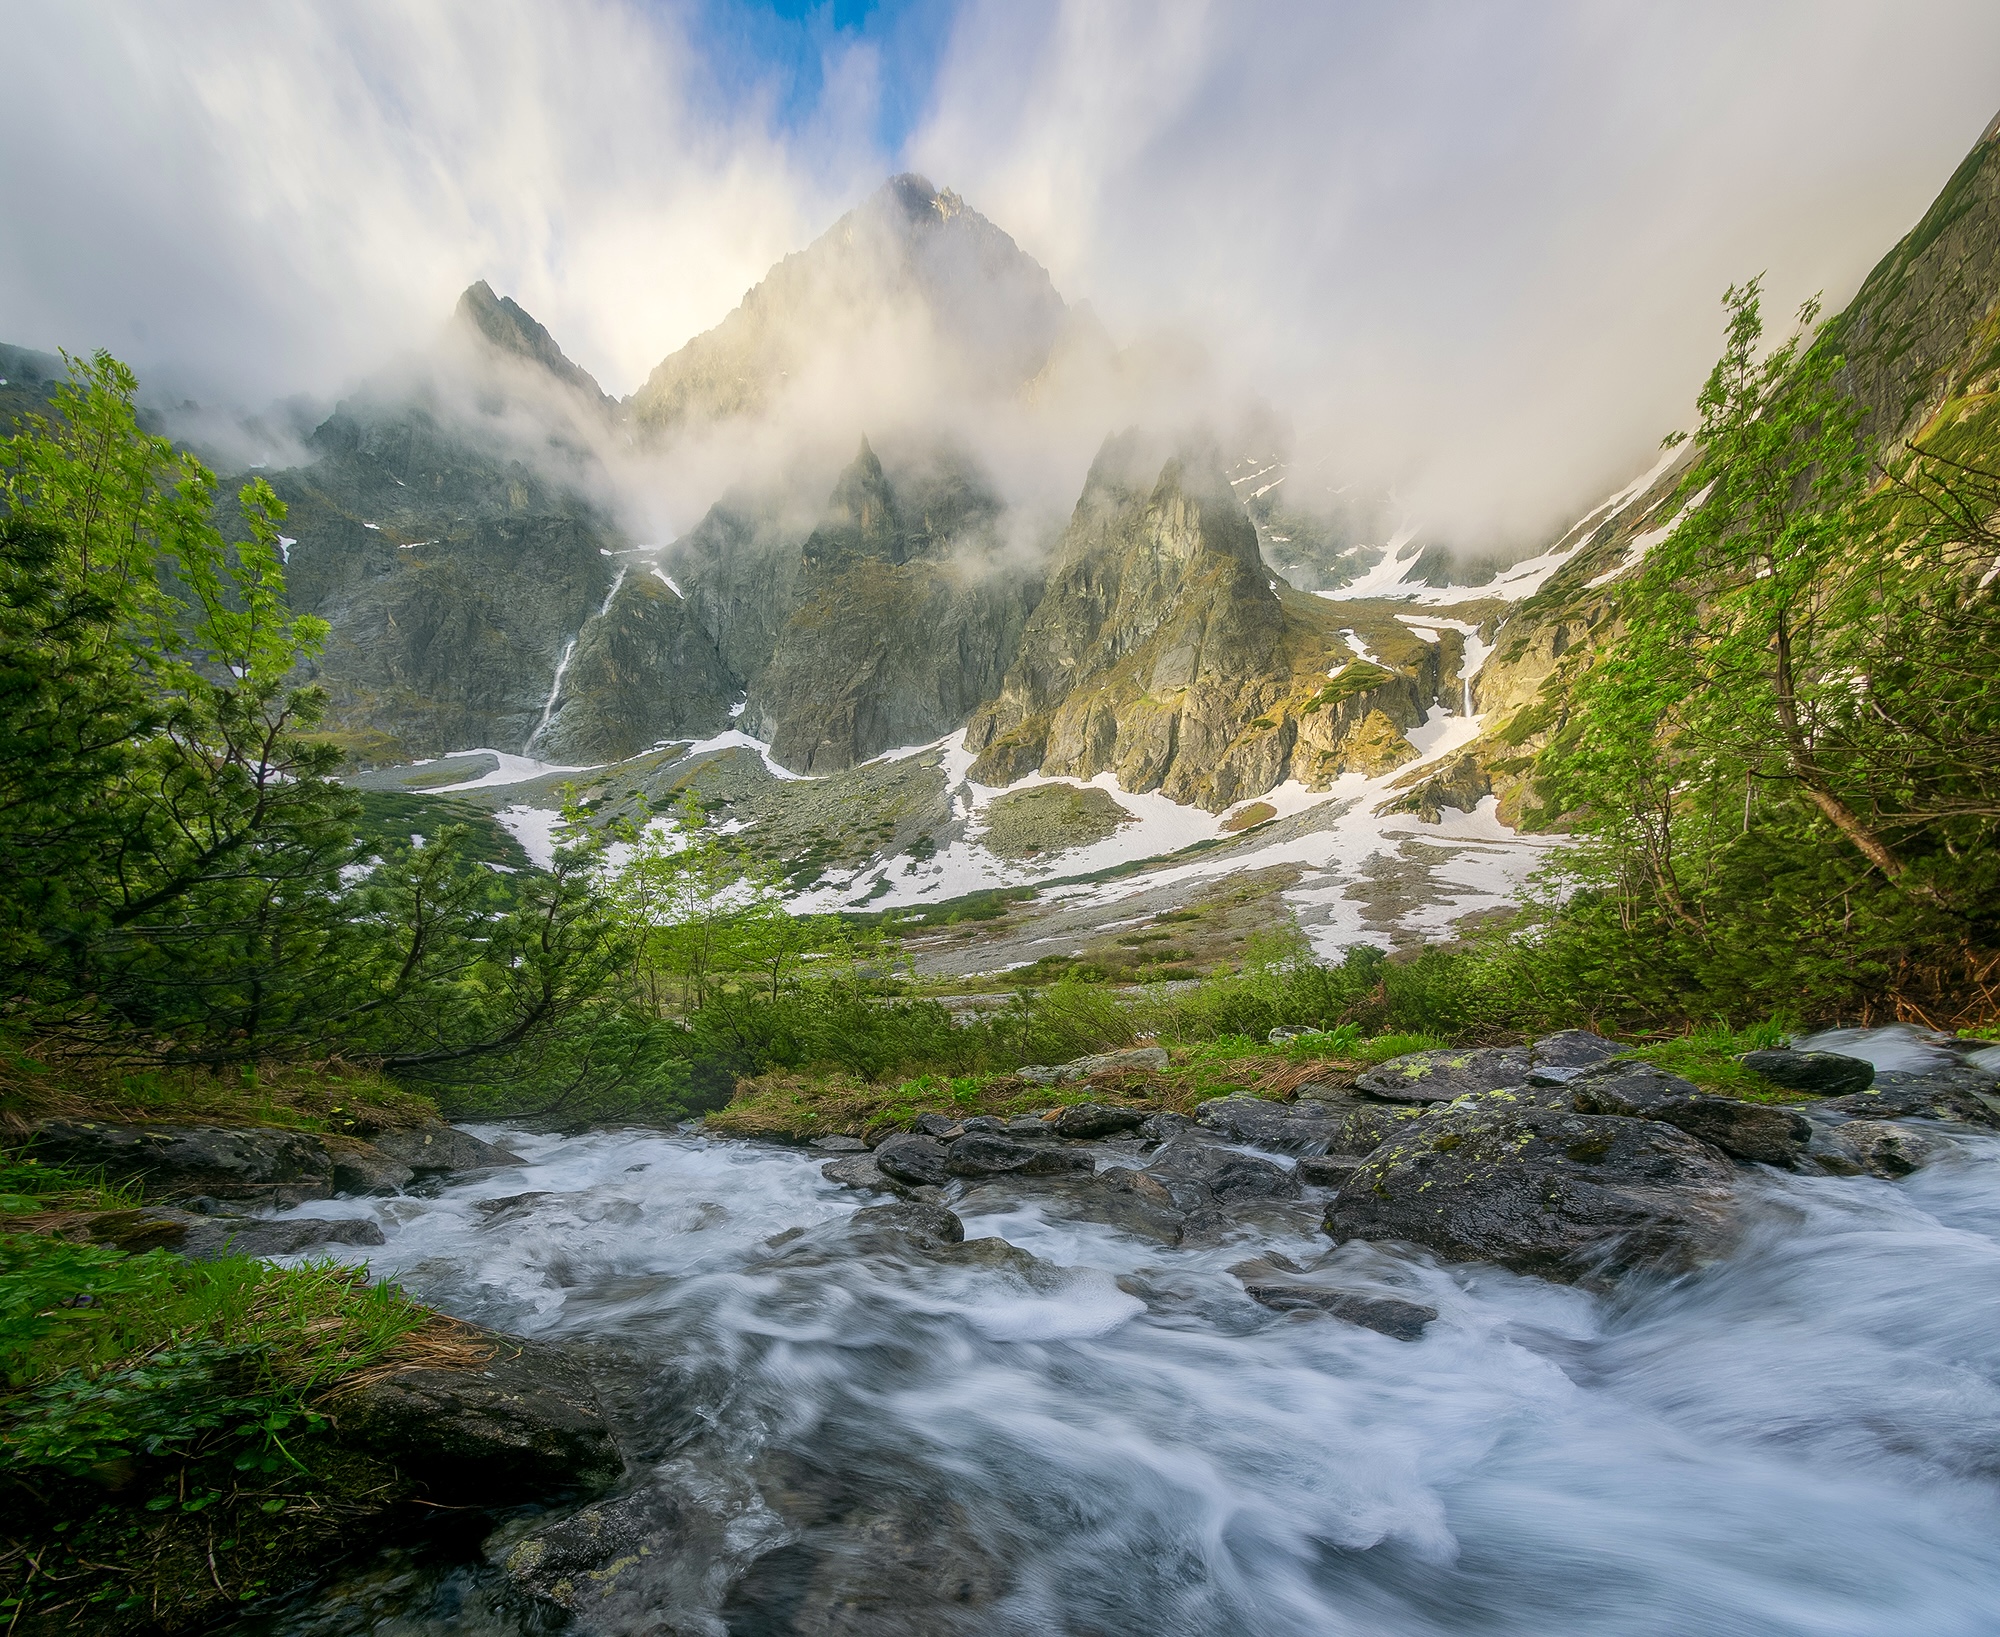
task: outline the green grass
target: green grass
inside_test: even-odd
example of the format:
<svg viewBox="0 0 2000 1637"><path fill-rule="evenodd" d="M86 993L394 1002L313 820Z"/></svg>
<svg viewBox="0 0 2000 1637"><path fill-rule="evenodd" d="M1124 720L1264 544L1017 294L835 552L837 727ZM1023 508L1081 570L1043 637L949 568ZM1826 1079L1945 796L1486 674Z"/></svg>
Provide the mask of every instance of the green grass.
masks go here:
<svg viewBox="0 0 2000 1637"><path fill-rule="evenodd" d="M1782 1045L1787 1037L1784 1027L1771 1021L1737 1031L1724 1024L1707 1025L1678 1038L1645 1044L1630 1055L1689 1081L1707 1092L1753 1102L1779 1103L1811 1100L1803 1095L1778 1087L1735 1059L1740 1053Z"/></svg>
<svg viewBox="0 0 2000 1637"><path fill-rule="evenodd" d="M107 1632L209 1629L229 1606L293 1586L305 1571L353 1549L355 1520L381 1514L382 1497L410 1487L393 1468L330 1441L325 1395L360 1370L397 1361L471 1362L466 1341L393 1286L368 1285L358 1269L323 1263L285 1269L242 1257L194 1264L159 1250L137 1255L42 1234L0 1232L0 1529L20 1550L0 1556L0 1615L24 1631L71 1629ZM0 1172L13 1198L36 1205L102 1203L104 1193L87 1179L10 1160Z"/></svg>

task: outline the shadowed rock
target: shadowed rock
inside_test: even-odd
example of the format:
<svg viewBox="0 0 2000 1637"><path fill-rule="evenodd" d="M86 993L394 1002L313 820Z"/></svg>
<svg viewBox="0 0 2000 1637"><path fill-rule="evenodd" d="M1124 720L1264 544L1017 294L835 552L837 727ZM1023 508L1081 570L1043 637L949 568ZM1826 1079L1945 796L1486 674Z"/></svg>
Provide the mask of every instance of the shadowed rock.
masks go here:
<svg viewBox="0 0 2000 1637"><path fill-rule="evenodd" d="M1399 1102L1448 1102L1461 1095L1525 1084L1532 1066L1527 1049L1478 1048L1429 1050L1403 1055L1367 1071L1357 1078L1356 1087L1367 1095Z"/></svg>
<svg viewBox="0 0 2000 1637"><path fill-rule="evenodd" d="M1761 1050L1743 1054L1738 1058L1745 1066L1784 1088L1831 1098L1865 1090L1875 1078L1874 1065L1866 1060L1828 1052L1777 1050Z"/></svg>
<svg viewBox="0 0 2000 1637"><path fill-rule="evenodd" d="M100 1171L111 1180L140 1182L151 1196L205 1195L219 1199L288 1204L331 1196L335 1166L324 1145L314 1136L266 1127L130 1124L50 1119L36 1126L29 1139L30 1149L45 1163L65 1164L82 1171Z"/></svg>
<svg viewBox="0 0 2000 1637"><path fill-rule="evenodd" d="M1291 1283L1259 1282L1246 1285L1246 1293L1261 1304L1281 1312L1317 1311L1375 1331L1400 1341L1419 1340L1425 1326L1439 1316L1436 1308L1400 1299Z"/></svg>
<svg viewBox="0 0 2000 1637"><path fill-rule="evenodd" d="M1713 1144L1740 1159L1790 1167L1805 1157L1813 1137L1812 1125L1796 1110L1704 1094L1691 1083L1643 1063L1610 1063L1585 1072L1568 1087L1572 1104L1579 1112L1643 1118L1665 1122Z"/></svg>
<svg viewBox="0 0 2000 1637"><path fill-rule="evenodd" d="M481 1506L504 1506L581 1490L601 1489L619 1475L624 1466L587 1373L573 1357L557 1347L495 1336L488 1339L497 1352L490 1362L478 1367L407 1370L368 1381L337 1396L330 1405L340 1440L393 1461L443 1499Z"/></svg>
<svg viewBox="0 0 2000 1637"><path fill-rule="evenodd" d="M1486 1103L1442 1111L1414 1124L1366 1159L1329 1204L1324 1226L1334 1239L1401 1240L1427 1247L1448 1261L1490 1261L1519 1271L1561 1279L1600 1278L1637 1266L1680 1271L1726 1252L1734 1239L1730 1163L1707 1144L1658 1121L1576 1114L1526 1105Z"/></svg>
<svg viewBox="0 0 2000 1637"><path fill-rule="evenodd" d="M440 1173L526 1163L518 1155L441 1123L379 1133L371 1142L376 1150L420 1173Z"/></svg>

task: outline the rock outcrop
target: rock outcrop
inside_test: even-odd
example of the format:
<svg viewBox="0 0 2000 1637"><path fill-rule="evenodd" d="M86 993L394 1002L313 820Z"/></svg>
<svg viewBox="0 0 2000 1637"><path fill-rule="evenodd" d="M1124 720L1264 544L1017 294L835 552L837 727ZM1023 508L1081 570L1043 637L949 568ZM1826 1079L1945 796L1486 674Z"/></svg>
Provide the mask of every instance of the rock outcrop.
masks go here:
<svg viewBox="0 0 2000 1637"><path fill-rule="evenodd" d="M619 1476L625 1466L587 1371L572 1355L555 1346L499 1336L485 1336L492 1357L480 1366L405 1370L365 1377L330 1400L335 1432L342 1441L390 1461L424 1483L434 1497L451 1504L497 1507L601 1490Z"/></svg>
<svg viewBox="0 0 2000 1637"><path fill-rule="evenodd" d="M1680 1272L1725 1253L1734 1241L1731 1164L1718 1150L1672 1126L1648 1119L1582 1114L1527 1105L1500 1091L1428 1114L1371 1154L1340 1187L1326 1213L1326 1231L1334 1238L1397 1240L1424 1246L1448 1261L1485 1261L1554 1279L1600 1281L1634 1269Z"/></svg>

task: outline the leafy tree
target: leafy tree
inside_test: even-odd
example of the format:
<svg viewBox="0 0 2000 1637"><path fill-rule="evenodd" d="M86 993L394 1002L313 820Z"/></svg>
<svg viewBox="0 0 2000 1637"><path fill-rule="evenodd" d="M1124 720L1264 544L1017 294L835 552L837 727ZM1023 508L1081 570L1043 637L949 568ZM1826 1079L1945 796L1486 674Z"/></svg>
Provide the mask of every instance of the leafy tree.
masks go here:
<svg viewBox="0 0 2000 1637"><path fill-rule="evenodd" d="M1546 798L1569 813L1587 840L1569 885L1582 887L1522 958L1542 982L1642 996L1659 1012L1782 997L1788 1011L1866 1010L1886 997L1919 1013L1994 971L2000 697L1990 678L2000 615L1991 569L2000 552L1988 529L2000 488L1979 466L1914 446L1888 474L1872 467L1855 411L1837 392L1841 361L1807 305L1790 337L1765 353L1756 283L1729 290L1727 346L1700 397L1701 424L1674 525L1619 592L1617 638L1559 679L1563 714L1536 771Z"/></svg>
<svg viewBox="0 0 2000 1637"><path fill-rule="evenodd" d="M232 1053L296 1021L300 974L345 934L330 906L352 848L352 813L330 775L336 754L301 737L323 708L317 691L296 685L295 668L323 642L325 625L286 608L277 529L284 507L260 479L238 494L245 539L229 548L214 525L215 479L196 460L137 427L130 370L101 352L55 393L53 417L31 417L0 453L0 964L16 1022L78 1038L144 1034L157 1051L200 1058Z"/></svg>

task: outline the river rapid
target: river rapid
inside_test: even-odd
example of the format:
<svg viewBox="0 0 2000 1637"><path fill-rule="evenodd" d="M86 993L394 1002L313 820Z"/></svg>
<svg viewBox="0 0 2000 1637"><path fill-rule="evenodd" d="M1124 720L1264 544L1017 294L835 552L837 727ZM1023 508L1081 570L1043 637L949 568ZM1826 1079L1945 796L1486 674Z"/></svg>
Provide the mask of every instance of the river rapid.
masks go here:
<svg viewBox="0 0 2000 1637"><path fill-rule="evenodd" d="M421 1198L328 1203L317 1214L372 1214L388 1236L370 1266L452 1313L529 1335L587 1341L611 1382L614 1414L649 1483L677 1500L638 1591L574 1628L610 1633L953 1632L1228 1637L1676 1637L1712 1633L1829 1637L1992 1637L2000 1611L2000 1140L1963 1138L1955 1155L1900 1183L1758 1174L1750 1239L1732 1259L1677 1282L1634 1286L1607 1296L1355 1243L1332 1253L1351 1278L1438 1308L1418 1342L1254 1304L1229 1266L1274 1250L1306 1263L1329 1253L1304 1218L1252 1240L1187 1251L1047 1215L1026 1192L1010 1210L966 1217L966 1238L996 1237L1039 1258L840 1254L840 1222L871 1199L823 1181L816 1157L768 1146L618 1130L565 1138L492 1130L530 1161ZM491 1564L442 1566L392 1554L252 1630L278 1637L560 1630ZM839 1610L812 1613L839 1586Z"/></svg>

